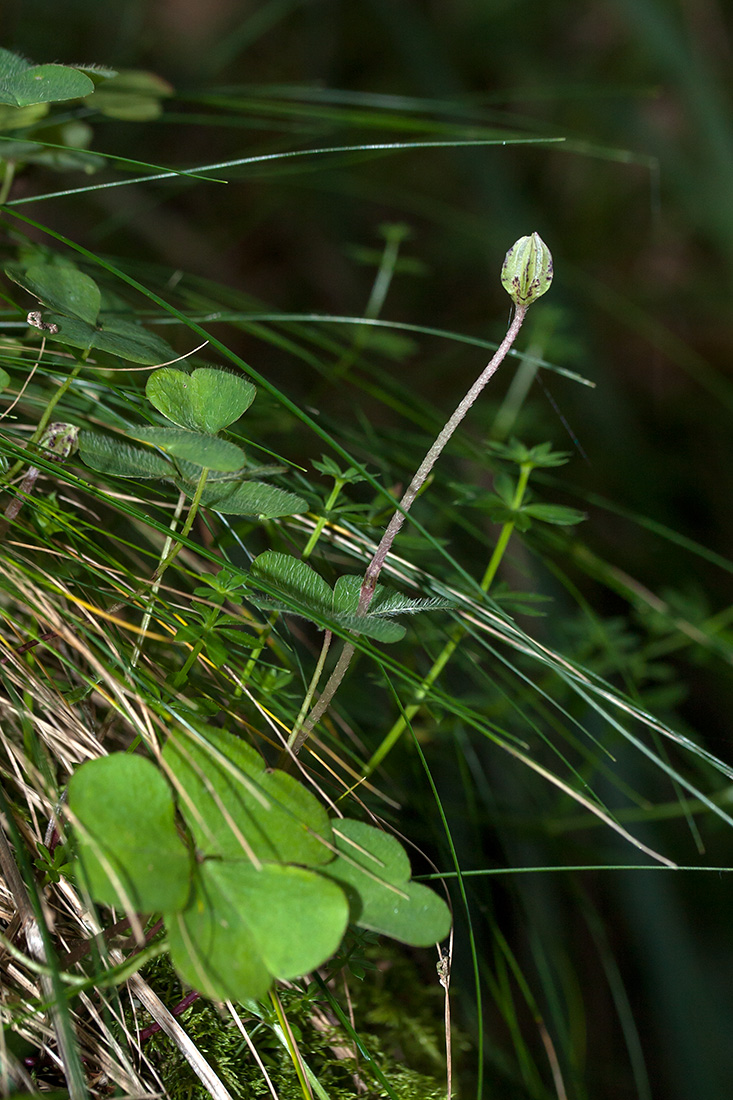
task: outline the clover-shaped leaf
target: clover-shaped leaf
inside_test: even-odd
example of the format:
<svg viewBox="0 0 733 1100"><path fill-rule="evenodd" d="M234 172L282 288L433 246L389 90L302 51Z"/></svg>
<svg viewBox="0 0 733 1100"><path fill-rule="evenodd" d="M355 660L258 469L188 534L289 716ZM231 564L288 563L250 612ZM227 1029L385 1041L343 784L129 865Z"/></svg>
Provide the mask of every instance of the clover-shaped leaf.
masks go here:
<svg viewBox="0 0 733 1100"><path fill-rule="evenodd" d="M51 312L44 314L43 319L48 339L87 351L94 349L145 365L155 365L175 357L173 350L162 338L149 332L139 325L111 311L100 310L101 292L95 281L69 263L39 263L28 266L12 265L5 268L7 276L39 299Z"/></svg>
<svg viewBox="0 0 733 1100"><path fill-rule="evenodd" d="M146 394L153 405L165 416L181 427L213 435L241 417L251 404L256 394L255 387L239 375L212 368L199 368L188 374L180 370L164 367L151 375L146 386Z"/></svg>
<svg viewBox="0 0 733 1100"><path fill-rule="evenodd" d="M406 853L398 841L389 834L359 821L345 819L334 823L334 835L340 856L321 871L344 887L350 905L350 919L360 926L414 946L428 946L443 939L450 931L451 917L447 905L439 896L425 886L410 881L410 864Z"/></svg>
<svg viewBox="0 0 733 1100"><path fill-rule="evenodd" d="M56 64L34 65L20 56L5 49L0 49L0 103L18 107L42 103L57 102L84 97L94 92L94 84L88 75L77 68Z"/></svg>
<svg viewBox="0 0 733 1100"><path fill-rule="evenodd" d="M89 276L69 265L55 264L36 264L26 268L12 265L5 268L6 274L15 282L37 298L50 309L82 321L91 326L96 326L101 304L101 292L95 281Z"/></svg>
<svg viewBox="0 0 733 1100"><path fill-rule="evenodd" d="M244 463L244 452L234 444L214 436L179 428L159 427L155 426L140 428L136 427L127 429L133 438L159 446L169 454L180 459L217 471L232 472L241 469Z"/></svg>
<svg viewBox="0 0 733 1100"><path fill-rule="evenodd" d="M324 963L339 947L348 919L348 904L342 890L330 880L300 867L265 864L258 868L250 863L207 859L197 869L192 898L187 908L166 918L171 958L181 976L195 988L216 1000L261 998L275 979L291 979L307 973Z"/></svg>
<svg viewBox="0 0 733 1100"><path fill-rule="evenodd" d="M69 780L68 803L76 835L76 864L81 878L97 901L145 912L164 910L173 911L185 905L190 890L191 854L177 833L174 821L174 804L171 789L158 768L149 760L140 756L118 753L88 762L78 769Z"/></svg>
<svg viewBox="0 0 733 1100"><path fill-rule="evenodd" d="M170 739L163 752L163 760L170 769L178 792L180 810L190 829L200 855L256 862L278 860L306 865L320 865L332 859L333 837L327 812L310 791L293 777L281 771L268 772L256 751L231 733L210 727L201 727L201 733Z"/></svg>
<svg viewBox="0 0 733 1100"><path fill-rule="evenodd" d="M121 439L85 430L79 434L79 454L86 465L99 472L115 476L145 479L171 477L176 472L170 461L150 448L133 445Z"/></svg>

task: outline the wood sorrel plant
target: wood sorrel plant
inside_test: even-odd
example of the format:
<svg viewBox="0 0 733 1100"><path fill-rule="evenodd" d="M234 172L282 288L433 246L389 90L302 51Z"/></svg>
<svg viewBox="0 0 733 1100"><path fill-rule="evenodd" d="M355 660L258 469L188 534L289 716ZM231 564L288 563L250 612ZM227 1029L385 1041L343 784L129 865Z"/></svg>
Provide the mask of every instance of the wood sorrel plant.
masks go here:
<svg viewBox="0 0 733 1100"><path fill-rule="evenodd" d="M156 759L120 752L83 764L70 778L66 815L70 826L76 880L93 901L125 907L134 928L138 913L161 913L171 958L183 979L209 997L240 1000L263 996L274 979L291 979L317 968L337 951L348 922L418 946L434 943L447 935L451 919L446 904L429 889L411 881L408 857L396 839L364 822L332 817L305 785L283 771L268 771L257 752L234 735L204 722L177 699L194 661L204 652L217 665L226 661L226 647L216 641L216 629L231 629L237 617L221 615L225 599L235 607L244 588L251 602L270 611L296 611L326 628L324 650L300 715L304 717L334 629L384 642L396 641L405 633L392 617L445 606L446 601L409 599L378 584L380 573L409 509L451 436L511 347L531 302L550 286L550 254L535 233L508 252L502 278L515 304L515 315L497 352L451 416L415 474L363 577L345 574L331 587L306 562L270 549L257 557L246 575L228 567L197 592L209 606L198 627L184 626L176 635L192 652L155 709L170 734L162 750L152 745ZM198 509L275 517L303 510L305 500L255 480L241 448L219 434L250 409L256 389L243 378L209 367L185 371L164 366L150 375L145 394L169 425L127 426L124 438L73 430L82 460L94 470L115 477L172 480L181 493L176 516L191 499L179 539L187 537ZM92 278L67 265L57 280L52 266L34 263L7 269L11 278L54 311L41 319L52 339L87 351L98 330L95 325L101 298ZM316 707L291 733L288 747L295 754L331 700L355 649L348 641ZM146 595L143 637L152 617L152 601L166 569L181 545L172 529ZM138 642L131 664L136 664L142 648Z"/></svg>

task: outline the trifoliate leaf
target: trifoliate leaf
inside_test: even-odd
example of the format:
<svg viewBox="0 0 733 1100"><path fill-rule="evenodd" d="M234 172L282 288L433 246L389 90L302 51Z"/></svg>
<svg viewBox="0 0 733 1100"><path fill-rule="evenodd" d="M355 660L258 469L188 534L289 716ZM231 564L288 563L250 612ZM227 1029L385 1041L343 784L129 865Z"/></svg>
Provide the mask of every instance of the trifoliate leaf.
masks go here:
<svg viewBox="0 0 733 1100"><path fill-rule="evenodd" d="M332 838L331 825L325 809L309 790L293 777L279 770L268 772L260 756L240 738L220 729L204 727L198 735L180 733L170 739L163 752L163 759L175 778L181 813L191 829L198 851L205 856L254 861L281 861L315 866L332 860Z"/></svg>

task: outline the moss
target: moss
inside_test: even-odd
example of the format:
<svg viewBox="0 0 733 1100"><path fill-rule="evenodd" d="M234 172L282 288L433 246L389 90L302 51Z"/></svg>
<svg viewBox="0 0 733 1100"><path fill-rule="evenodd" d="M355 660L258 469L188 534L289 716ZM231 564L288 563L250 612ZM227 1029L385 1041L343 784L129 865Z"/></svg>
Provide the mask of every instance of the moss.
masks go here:
<svg viewBox="0 0 733 1100"><path fill-rule="evenodd" d="M445 1096L442 1020L442 997L436 981L436 995L431 994L411 957L394 944L367 947L367 968L363 981L349 975L349 995L359 1037L383 1073L394 1096L402 1100L437 1100ZM347 1056L353 1044L342 1029L317 1027L313 1018L328 1009L315 986L278 988L278 994L301 1053L329 1100L352 1100L356 1094L367 1100L381 1100L389 1094L370 1075L365 1060ZM201 998L183 1012L178 1019L236 1100L271 1095L268 1085L231 1016L216 1005ZM302 1089L288 1052L277 1037L275 1016L269 1003L236 1007L281 1100L302 1100ZM163 1032L157 1032L145 1042L145 1053L161 1077L168 1100L208 1100L209 1095L181 1054ZM146 979L169 1008L177 1004L185 994L167 956L156 958L143 972ZM340 975L335 984L343 989Z"/></svg>

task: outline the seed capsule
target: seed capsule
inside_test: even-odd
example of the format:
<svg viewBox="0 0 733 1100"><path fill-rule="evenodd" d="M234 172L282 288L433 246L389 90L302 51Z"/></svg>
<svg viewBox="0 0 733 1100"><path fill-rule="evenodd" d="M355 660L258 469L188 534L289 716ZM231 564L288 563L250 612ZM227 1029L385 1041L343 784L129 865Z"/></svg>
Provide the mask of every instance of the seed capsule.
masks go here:
<svg viewBox="0 0 733 1100"><path fill-rule="evenodd" d="M528 306L548 290L553 279L553 260L549 250L538 234L534 232L517 240L507 253L502 267L501 280L503 286L516 305Z"/></svg>

